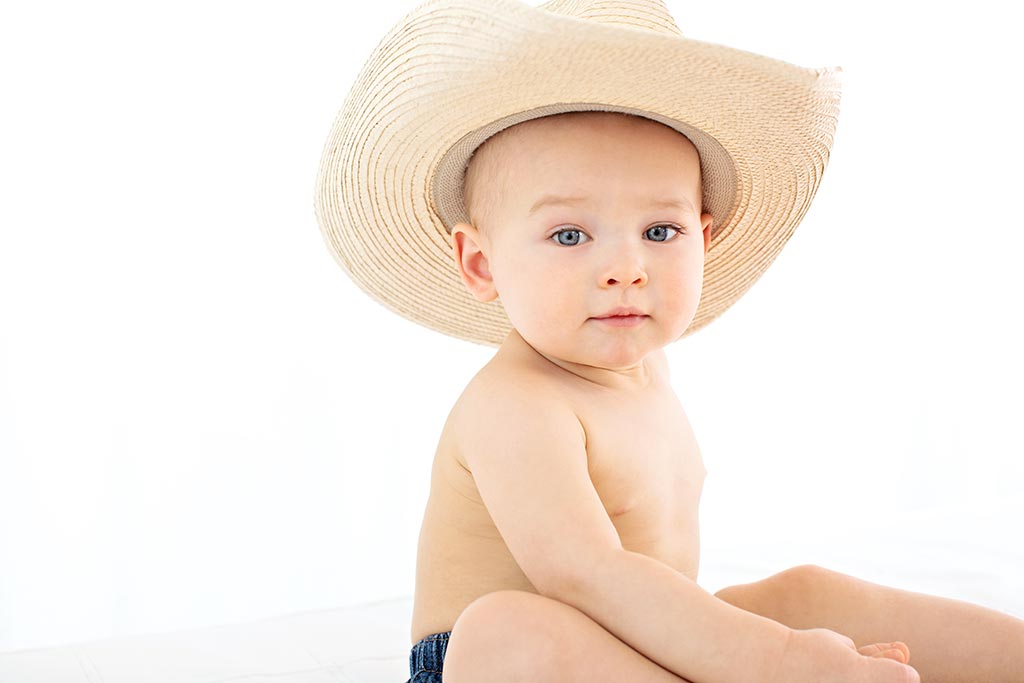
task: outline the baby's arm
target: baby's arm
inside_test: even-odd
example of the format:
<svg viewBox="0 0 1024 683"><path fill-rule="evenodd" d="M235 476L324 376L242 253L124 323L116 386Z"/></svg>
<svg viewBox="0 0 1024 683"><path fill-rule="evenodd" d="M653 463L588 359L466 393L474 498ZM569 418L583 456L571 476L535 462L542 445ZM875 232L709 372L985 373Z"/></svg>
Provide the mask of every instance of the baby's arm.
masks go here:
<svg viewBox="0 0 1024 683"><path fill-rule="evenodd" d="M640 653L683 678L696 681L744 682L773 680L783 658L791 630L780 623L734 607L712 596L687 577L653 558L626 549L607 553L591 563L586 572L575 581L561 587L554 597L581 610Z"/></svg>
<svg viewBox="0 0 1024 683"><path fill-rule="evenodd" d="M890 658L870 657L858 652L849 638L825 629L793 630L777 622L737 608L710 595L685 576L651 557L625 550L603 554L577 581L565 585L554 597L581 610L640 653L683 678L694 681L787 683L822 682L918 683L919 678L914 670Z"/></svg>
<svg viewBox="0 0 1024 683"><path fill-rule="evenodd" d="M585 433L576 415L557 394L508 379L477 386L462 404L471 413L462 417L457 438L487 509L517 563L538 592L577 608L641 654L684 679L722 683L827 683L908 683L917 679L913 670L893 660L868 657L858 653L837 634L823 629L800 631L718 600L684 575L650 557L624 549L589 476Z"/></svg>

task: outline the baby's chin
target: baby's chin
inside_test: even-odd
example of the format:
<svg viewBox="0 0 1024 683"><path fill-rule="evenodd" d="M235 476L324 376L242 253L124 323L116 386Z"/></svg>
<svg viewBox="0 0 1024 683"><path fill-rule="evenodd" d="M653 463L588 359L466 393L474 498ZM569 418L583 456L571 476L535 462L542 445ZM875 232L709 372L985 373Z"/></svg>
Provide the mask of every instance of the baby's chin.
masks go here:
<svg viewBox="0 0 1024 683"><path fill-rule="evenodd" d="M609 334L594 335L583 332L575 334L556 335L547 330L536 334L518 332L526 343L538 353L553 363L575 374L584 375L591 370L604 373L616 373L632 378L645 370L646 363L653 354L657 354L671 341L654 335L636 335L627 333L619 335L614 331Z"/></svg>

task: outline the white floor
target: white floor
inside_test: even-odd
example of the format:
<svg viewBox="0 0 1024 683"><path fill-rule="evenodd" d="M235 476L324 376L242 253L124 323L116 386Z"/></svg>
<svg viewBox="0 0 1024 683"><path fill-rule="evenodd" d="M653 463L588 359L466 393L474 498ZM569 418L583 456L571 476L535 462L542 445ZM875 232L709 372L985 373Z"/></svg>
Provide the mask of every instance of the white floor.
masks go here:
<svg viewBox="0 0 1024 683"><path fill-rule="evenodd" d="M105 640L82 644L0 653L0 680L4 683L207 683L244 680L248 683L402 683L408 679L409 629L413 600L409 597L340 609L301 613L273 619L189 631Z"/></svg>
<svg viewBox="0 0 1024 683"><path fill-rule="evenodd" d="M0 653L0 683L222 683L230 681L289 683L404 683L408 678L409 630L413 598L407 597L351 607L302 613L253 622L180 632L121 638L57 647ZM879 533L871 544L871 559L863 559L863 543L850 544L848 538L815 539L815 563L880 583L970 601L1024 618L1024 556L1018 546L1001 550L989 543L975 547L952 546L942 538L941 525L935 525L936 534L886 538ZM785 549L746 547L733 553L721 548L705 554L699 583L711 592L731 583L742 583L772 574L790 559Z"/></svg>

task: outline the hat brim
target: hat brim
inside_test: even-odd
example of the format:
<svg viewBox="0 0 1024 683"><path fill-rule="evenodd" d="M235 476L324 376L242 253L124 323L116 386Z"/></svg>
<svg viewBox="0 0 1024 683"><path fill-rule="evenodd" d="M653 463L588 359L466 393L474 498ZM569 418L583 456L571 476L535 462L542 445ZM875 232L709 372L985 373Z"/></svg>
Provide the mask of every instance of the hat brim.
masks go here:
<svg viewBox="0 0 1024 683"><path fill-rule="evenodd" d="M365 64L334 123L324 149L316 183L315 210L327 246L339 264L367 294L399 315L451 336L496 347L504 340L511 326L499 301L479 302L465 288L452 257L450 227L467 219L461 191L465 164L476 147L499 130L528 119L565 111L600 110L629 112L671 126L691 139L701 156L705 210L714 215L715 233L705 261L702 299L684 337L704 327L739 299L772 263L808 209L827 164L837 122L841 68L810 69L741 50L630 26L613 25L554 13L513 0L446 0L426 2L407 15L384 37Z"/></svg>

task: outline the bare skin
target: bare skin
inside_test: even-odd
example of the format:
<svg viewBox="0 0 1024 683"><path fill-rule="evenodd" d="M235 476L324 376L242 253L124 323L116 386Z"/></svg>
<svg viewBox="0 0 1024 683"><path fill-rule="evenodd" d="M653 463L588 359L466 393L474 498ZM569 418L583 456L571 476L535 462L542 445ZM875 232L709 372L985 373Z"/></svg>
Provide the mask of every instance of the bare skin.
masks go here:
<svg viewBox="0 0 1024 683"><path fill-rule="evenodd" d="M483 302L500 298L514 328L493 358L471 381L451 411L439 441L420 538L411 643L433 633L452 631L444 666L444 683L480 680L688 682L683 671L672 671L615 635L616 623L599 623L585 613L536 589L506 544L477 485L466 444L489 449L495 424L484 417L524 407L502 404L513 385L530 397L557 398L576 416L564 429L585 431L587 474L623 549L649 557L695 584L699 565L698 506L706 472L692 428L670 384L664 346L678 338L693 318L701 291L703 262L711 241L712 216L701 213L699 157L688 139L654 122L595 115L549 118L517 126L515 136L492 138L478 153L482 179L504 173L503 193L477 188L473 195L488 198L486 229L463 222L452 229L452 253L468 291ZM898 591L804 566L754 583L725 589L714 596L739 612L785 626L789 634L771 683L905 683L947 681L1010 682L1024 667L1024 622L977 606ZM610 327L596 318L619 305L636 306L648 316L635 327ZM651 610L642 617L667 633L687 615ZM571 205L550 206L531 212L541 197L583 195ZM652 206L651 199L677 200L676 208Z"/></svg>
<svg viewBox="0 0 1024 683"><path fill-rule="evenodd" d="M926 683L1009 683L1022 680L1024 673L1024 621L1011 615L967 602L879 585L820 567L808 566L792 572L786 581L765 581L728 587L716 593L716 597L749 611L768 617L795 629L827 628L861 642L899 637L905 643L901 649L913 650L915 668Z"/></svg>
<svg viewBox="0 0 1024 683"><path fill-rule="evenodd" d="M540 595L516 563L486 509L458 446L460 433L487 428L473 417L472 407L481 394L512 381L529 382L536 391L553 384L573 406L587 430L593 483L625 548L653 557L696 582L699 562L698 504L706 470L690 425L669 384L666 358L654 354L646 366L648 385L631 393L633 408L625 411L621 393L563 371L536 353L514 330L491 362L476 375L451 412L440 439L433 469L431 491L421 529L411 644L433 633L452 631L444 671L445 681L495 679L493 661L501 661L511 668L510 649L522 657L521 670L534 680L569 675L596 681L615 671L607 680L685 681L642 655L581 612ZM860 641L856 648L852 640L833 633L836 642L867 657L886 658L908 663L911 654L904 643ZM649 454L643 461L615 458L628 445L637 453ZM518 639L534 639L510 648L512 633ZM677 482L668 489L657 482ZM542 670L527 669L544 661ZM676 424L677 428L667 432L664 426Z"/></svg>

